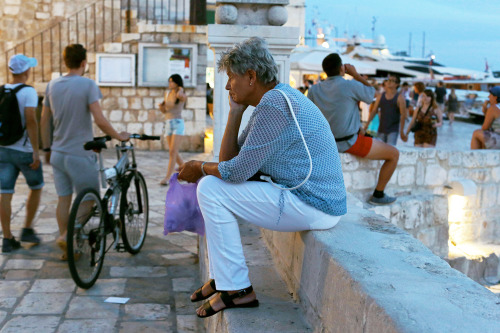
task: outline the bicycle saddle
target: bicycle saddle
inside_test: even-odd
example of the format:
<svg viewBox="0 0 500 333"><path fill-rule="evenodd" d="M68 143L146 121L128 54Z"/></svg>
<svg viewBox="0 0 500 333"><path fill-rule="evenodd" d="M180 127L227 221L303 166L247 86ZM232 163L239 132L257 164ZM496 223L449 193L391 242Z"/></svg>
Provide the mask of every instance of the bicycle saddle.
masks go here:
<svg viewBox="0 0 500 333"><path fill-rule="evenodd" d="M97 140L86 142L84 145L84 149L87 150L98 150L105 149L107 148L106 143L106 139L97 139Z"/></svg>

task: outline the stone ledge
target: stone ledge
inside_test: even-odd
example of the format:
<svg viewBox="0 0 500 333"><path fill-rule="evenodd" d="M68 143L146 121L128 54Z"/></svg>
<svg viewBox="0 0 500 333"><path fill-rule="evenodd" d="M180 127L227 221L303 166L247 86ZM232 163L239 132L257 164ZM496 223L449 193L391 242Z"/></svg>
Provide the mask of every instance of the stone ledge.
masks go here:
<svg viewBox="0 0 500 333"><path fill-rule="evenodd" d="M263 234L277 268L292 293L300 302L309 322L314 324L314 332L497 332L500 319L500 308L497 297L486 289L450 267L445 261L434 255L423 244L377 215L362 208L361 202L349 195L348 214L331 230L296 233L281 233L264 230Z"/></svg>

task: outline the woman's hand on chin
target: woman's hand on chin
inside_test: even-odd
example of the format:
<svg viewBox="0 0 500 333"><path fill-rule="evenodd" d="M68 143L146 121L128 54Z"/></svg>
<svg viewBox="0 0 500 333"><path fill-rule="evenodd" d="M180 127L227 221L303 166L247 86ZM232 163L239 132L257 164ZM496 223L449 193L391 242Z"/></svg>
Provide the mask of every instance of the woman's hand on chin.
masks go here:
<svg viewBox="0 0 500 333"><path fill-rule="evenodd" d="M238 104L240 103L235 102L231 95L229 93L229 99L230 111L242 113L247 109L248 105Z"/></svg>
<svg viewBox="0 0 500 333"><path fill-rule="evenodd" d="M200 161L192 160L185 163L181 166L179 168L179 174L178 178L179 180L183 180L189 182L195 182L199 180L203 175L201 169L201 164L204 162Z"/></svg>

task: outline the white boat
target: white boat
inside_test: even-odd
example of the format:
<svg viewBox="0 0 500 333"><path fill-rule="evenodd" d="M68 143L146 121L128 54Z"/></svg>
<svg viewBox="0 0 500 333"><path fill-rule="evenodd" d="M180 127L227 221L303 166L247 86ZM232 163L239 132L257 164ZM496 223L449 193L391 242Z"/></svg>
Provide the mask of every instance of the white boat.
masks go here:
<svg viewBox="0 0 500 333"><path fill-rule="evenodd" d="M461 68L449 67L435 61L432 57L426 58L422 58L394 55L389 50L386 44L384 36L379 36L373 44L369 45L363 45L360 38L356 37L349 39L336 39L346 42L345 46L338 48L330 48L318 47L314 48L302 47L298 47L292 52L291 59L291 69L304 73L308 72L321 73L321 63L325 56L331 53L339 53L344 63L350 63L354 65L361 74L365 74L370 77L379 78L385 78L390 74L395 74L406 80L416 81L435 82L441 80L450 80L454 79L467 80L482 80L488 78L488 73L480 71Z"/></svg>
<svg viewBox="0 0 500 333"><path fill-rule="evenodd" d="M301 46L293 50L290 59L291 85L298 88L302 83L303 76L309 74L320 75L322 71L321 63L326 56L331 53L337 53L341 56L343 63L349 63L355 66L359 73L366 75L371 78L386 78L390 74L397 74L402 80L411 82L422 81L428 85L433 86L439 81L444 81L448 88L454 86L461 105L462 116L483 117L481 106L483 101L488 98L488 86L500 84L500 72L485 72L461 68L449 67L435 61L432 57L422 58L394 55L389 50L383 36L379 36L373 44L363 45L361 39L356 37L349 39L336 39L345 42L345 46L338 48L330 48L318 47L312 48Z"/></svg>

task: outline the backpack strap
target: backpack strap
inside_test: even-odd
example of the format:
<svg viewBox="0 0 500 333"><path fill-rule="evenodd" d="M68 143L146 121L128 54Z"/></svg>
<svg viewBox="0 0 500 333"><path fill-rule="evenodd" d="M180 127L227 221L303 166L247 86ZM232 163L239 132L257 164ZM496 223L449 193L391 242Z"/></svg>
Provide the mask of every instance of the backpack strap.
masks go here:
<svg viewBox="0 0 500 333"><path fill-rule="evenodd" d="M16 94L17 94L17 92L26 87L31 87L31 86L24 84L20 84L20 85L13 89L12 90L13 93Z"/></svg>

